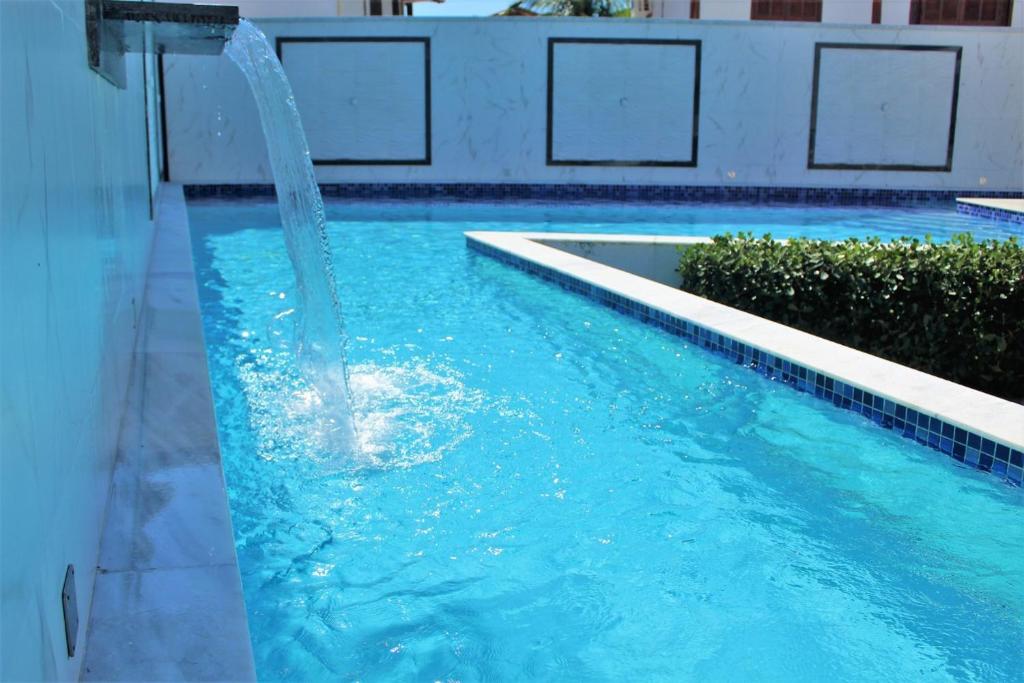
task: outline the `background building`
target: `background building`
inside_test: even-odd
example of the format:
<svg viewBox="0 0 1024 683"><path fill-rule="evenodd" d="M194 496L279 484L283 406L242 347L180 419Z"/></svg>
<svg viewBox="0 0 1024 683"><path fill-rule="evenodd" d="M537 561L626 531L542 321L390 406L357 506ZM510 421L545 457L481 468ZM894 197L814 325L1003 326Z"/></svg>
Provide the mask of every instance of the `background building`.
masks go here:
<svg viewBox="0 0 1024 683"><path fill-rule="evenodd" d="M732 20L804 21L834 23L866 23L900 25L919 24L932 25L1021 26L1020 11L1015 13L1013 0L633 0L634 15L653 18Z"/></svg>

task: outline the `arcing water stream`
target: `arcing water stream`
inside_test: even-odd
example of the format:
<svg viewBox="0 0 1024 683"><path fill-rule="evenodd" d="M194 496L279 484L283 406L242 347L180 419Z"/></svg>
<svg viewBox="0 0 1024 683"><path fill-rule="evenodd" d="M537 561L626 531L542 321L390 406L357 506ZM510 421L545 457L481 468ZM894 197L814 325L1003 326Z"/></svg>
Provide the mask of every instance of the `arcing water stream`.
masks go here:
<svg viewBox="0 0 1024 683"><path fill-rule="evenodd" d="M315 178L308 145L290 84L281 64L266 37L253 23L243 19L224 51L239 67L248 81L257 105L269 155L288 254L294 270L297 288L296 335L299 365L310 383L316 388L329 423L331 451L350 453L356 444L348 388L348 374L344 357L344 338L340 303L337 296L323 203Z"/></svg>

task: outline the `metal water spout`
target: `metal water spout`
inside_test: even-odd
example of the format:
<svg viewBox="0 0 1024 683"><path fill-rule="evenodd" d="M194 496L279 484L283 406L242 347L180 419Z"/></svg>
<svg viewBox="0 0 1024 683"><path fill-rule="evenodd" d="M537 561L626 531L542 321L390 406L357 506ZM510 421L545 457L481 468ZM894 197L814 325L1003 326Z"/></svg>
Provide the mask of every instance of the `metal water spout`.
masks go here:
<svg viewBox="0 0 1024 683"><path fill-rule="evenodd" d="M129 52L142 52L219 55L239 24L239 11L237 6L162 2L147 2L135 0L84 0L89 63L91 68L119 88L126 88L125 54Z"/></svg>

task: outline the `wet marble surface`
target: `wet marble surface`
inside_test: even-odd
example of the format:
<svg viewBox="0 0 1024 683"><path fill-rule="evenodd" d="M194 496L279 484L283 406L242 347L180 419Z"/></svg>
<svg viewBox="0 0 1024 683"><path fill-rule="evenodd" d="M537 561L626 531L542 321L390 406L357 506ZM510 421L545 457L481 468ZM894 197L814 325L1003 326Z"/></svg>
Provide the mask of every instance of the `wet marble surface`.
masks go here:
<svg viewBox="0 0 1024 683"><path fill-rule="evenodd" d="M255 676L245 610L220 459L183 195L180 186L163 186L159 201L156 233L138 340L101 545L82 678L86 680L253 680Z"/></svg>
<svg viewBox="0 0 1024 683"><path fill-rule="evenodd" d="M230 565L189 568L117 572L97 576L91 628L94 639L110 643L112 647L94 648L90 651L83 674L83 680L161 681L170 680L254 680L246 621L224 618L235 611L243 599L236 566Z"/></svg>

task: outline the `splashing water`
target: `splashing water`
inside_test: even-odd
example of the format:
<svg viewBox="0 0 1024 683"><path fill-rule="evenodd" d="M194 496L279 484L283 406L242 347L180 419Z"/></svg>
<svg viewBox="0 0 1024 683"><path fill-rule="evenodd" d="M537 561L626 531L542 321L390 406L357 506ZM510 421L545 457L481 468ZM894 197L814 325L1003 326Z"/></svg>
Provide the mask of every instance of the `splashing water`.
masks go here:
<svg viewBox="0 0 1024 683"><path fill-rule="evenodd" d="M274 51L263 33L252 22L242 19L225 51L246 76L257 105L269 155L288 254L294 270L298 301L296 325L297 356L302 371L319 395L319 403L326 418L332 452L350 454L356 443L348 392L348 374L343 354L344 342L340 303L337 296L323 203L315 178L308 145L288 79Z"/></svg>

